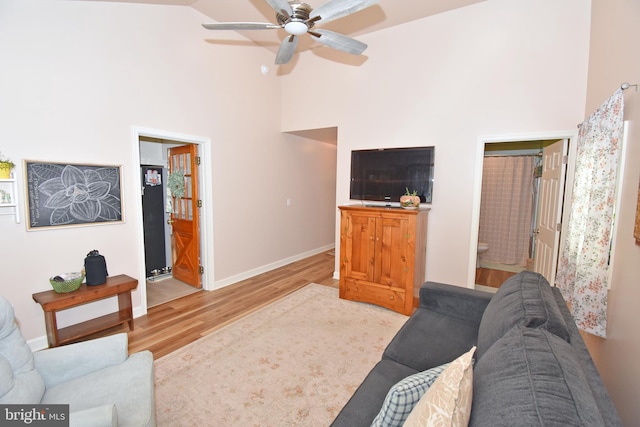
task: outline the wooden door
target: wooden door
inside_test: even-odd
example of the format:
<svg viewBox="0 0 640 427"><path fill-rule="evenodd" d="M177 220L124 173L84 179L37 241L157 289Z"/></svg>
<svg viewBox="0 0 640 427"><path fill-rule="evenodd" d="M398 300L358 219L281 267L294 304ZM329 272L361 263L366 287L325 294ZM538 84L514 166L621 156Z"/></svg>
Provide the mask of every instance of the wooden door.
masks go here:
<svg viewBox="0 0 640 427"><path fill-rule="evenodd" d="M536 227L534 231L536 240L534 259L534 271L543 275L553 287L557 264L560 236L560 222L564 189L565 164L563 159L567 152L568 140L561 140L543 149L543 169L540 190L538 214Z"/></svg>
<svg viewBox="0 0 640 427"><path fill-rule="evenodd" d="M372 281L374 276L374 264L375 248L376 218L375 216L359 213L342 211L343 220L341 222L342 227L344 227L341 237L344 250L342 254L342 273L347 278Z"/></svg>
<svg viewBox="0 0 640 427"><path fill-rule="evenodd" d="M173 212L169 221L172 226L172 234L173 276L177 279L194 287L201 288L200 257L198 179L196 159L197 155L197 147L194 143L169 149L169 173L180 171L184 174L184 193L183 197L172 196L173 206Z"/></svg>
<svg viewBox="0 0 640 427"><path fill-rule="evenodd" d="M409 247L409 220L405 217L384 216L377 221L375 258L376 262L374 269L374 282L385 285L404 289L410 280L410 268L408 267Z"/></svg>

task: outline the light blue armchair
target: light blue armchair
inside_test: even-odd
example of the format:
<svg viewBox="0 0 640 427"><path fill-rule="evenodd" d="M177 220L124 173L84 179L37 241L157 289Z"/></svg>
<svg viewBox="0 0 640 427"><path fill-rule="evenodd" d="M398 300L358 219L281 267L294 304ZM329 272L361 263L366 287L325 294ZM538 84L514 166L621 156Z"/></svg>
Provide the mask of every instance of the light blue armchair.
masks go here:
<svg viewBox="0 0 640 427"><path fill-rule="evenodd" d="M32 352L15 324L13 305L0 295L0 404L70 404L70 426L155 426L155 414L153 358L149 350L129 355L127 334L123 333L107 337L36 352Z"/></svg>

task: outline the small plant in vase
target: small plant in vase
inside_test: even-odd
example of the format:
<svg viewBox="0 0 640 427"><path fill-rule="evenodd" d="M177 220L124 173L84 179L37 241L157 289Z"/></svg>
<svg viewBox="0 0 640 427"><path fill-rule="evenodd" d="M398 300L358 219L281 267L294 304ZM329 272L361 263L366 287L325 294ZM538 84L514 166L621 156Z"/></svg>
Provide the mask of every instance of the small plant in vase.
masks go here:
<svg viewBox="0 0 640 427"><path fill-rule="evenodd" d="M400 197L400 204L402 208L409 209L417 209L420 204L420 198L417 194L417 191L410 192L406 186L405 194Z"/></svg>
<svg viewBox="0 0 640 427"><path fill-rule="evenodd" d="M11 172L15 165L12 161L7 158L0 152L0 179L9 179L11 176Z"/></svg>

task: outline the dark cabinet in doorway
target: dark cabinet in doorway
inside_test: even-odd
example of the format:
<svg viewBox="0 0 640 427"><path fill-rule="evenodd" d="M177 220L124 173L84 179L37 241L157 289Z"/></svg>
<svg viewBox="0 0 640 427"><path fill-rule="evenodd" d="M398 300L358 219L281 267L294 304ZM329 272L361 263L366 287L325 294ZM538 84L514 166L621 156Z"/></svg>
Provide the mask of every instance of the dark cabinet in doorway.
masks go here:
<svg viewBox="0 0 640 427"><path fill-rule="evenodd" d="M152 271L160 270L166 267L165 228L164 202L165 198L164 169L162 166L157 166L145 165L141 167L142 187L142 201L145 255L146 277L149 277L153 275Z"/></svg>

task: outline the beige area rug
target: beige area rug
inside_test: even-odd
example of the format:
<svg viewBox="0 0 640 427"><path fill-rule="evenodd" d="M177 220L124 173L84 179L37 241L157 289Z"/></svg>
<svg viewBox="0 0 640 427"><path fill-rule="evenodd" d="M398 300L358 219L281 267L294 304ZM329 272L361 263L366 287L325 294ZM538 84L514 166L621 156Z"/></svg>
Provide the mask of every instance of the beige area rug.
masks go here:
<svg viewBox="0 0 640 427"><path fill-rule="evenodd" d="M338 289L311 284L193 343L157 360L155 364L157 417L159 426L275 426L328 426L339 412L369 371L379 360L385 347L406 320L406 316L372 305L338 299Z"/></svg>

